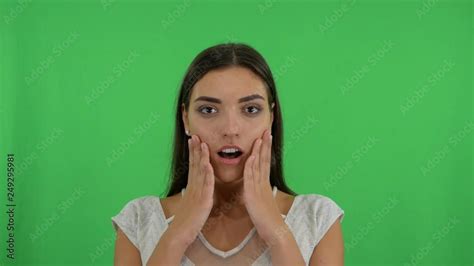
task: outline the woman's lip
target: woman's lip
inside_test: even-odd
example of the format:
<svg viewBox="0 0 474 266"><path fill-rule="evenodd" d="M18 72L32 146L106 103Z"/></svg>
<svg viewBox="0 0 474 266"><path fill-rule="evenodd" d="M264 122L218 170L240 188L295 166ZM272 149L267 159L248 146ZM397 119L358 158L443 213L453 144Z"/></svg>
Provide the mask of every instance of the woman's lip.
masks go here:
<svg viewBox="0 0 474 266"><path fill-rule="evenodd" d="M217 158L218 161L224 164L229 165L235 165L239 164L243 155L238 156L240 157L234 158L224 158L218 155Z"/></svg>
<svg viewBox="0 0 474 266"><path fill-rule="evenodd" d="M242 147L241 149L239 146L235 145L225 145L223 146L217 150L220 151L221 151L228 148L233 148L237 149L243 153Z"/></svg>

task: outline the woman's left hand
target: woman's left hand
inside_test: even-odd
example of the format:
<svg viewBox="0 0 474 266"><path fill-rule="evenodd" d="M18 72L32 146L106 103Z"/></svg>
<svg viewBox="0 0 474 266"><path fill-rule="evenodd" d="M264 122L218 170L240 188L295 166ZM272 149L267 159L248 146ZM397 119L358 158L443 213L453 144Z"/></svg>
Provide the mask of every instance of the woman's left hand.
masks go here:
<svg viewBox="0 0 474 266"><path fill-rule="evenodd" d="M272 144L272 137L269 130L265 130L262 138L257 139L254 143L251 154L245 163L244 172L244 177L243 200L250 217L259 235L267 244L271 244L274 239L278 236L280 230L286 225L281 215L275 199L273 196L270 181L271 150Z"/></svg>

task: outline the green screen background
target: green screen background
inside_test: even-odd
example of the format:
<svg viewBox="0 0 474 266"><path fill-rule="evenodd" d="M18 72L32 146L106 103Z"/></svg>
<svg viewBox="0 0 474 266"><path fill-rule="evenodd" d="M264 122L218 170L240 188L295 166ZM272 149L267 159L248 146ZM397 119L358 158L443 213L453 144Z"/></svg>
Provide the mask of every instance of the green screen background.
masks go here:
<svg viewBox="0 0 474 266"><path fill-rule="evenodd" d="M284 118L284 164L287 183L299 194L315 193L329 196L346 211L343 226L346 265L473 265L473 112L472 107L473 1L284 1L176 1L156 2L134 1L1 1L0 8L0 139L2 186L0 225L1 255L6 248L8 218L6 213L7 153L15 155L15 263L2 256L0 263L11 265L112 265L115 236L110 219L130 200L146 195L163 196L169 174L176 94L186 68L197 53L214 44L225 42L245 42L255 47L267 60L275 75Z"/></svg>

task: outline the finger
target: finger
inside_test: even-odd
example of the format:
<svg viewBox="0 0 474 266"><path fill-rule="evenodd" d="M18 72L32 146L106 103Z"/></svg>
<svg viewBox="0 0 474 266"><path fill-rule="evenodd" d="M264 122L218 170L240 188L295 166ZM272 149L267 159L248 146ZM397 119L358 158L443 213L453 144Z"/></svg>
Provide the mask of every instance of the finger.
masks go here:
<svg viewBox="0 0 474 266"><path fill-rule="evenodd" d="M246 174L244 175L247 179L248 187L250 190L248 191L255 191L255 184L254 173L253 169L256 155L256 152L258 144L258 140L259 139L255 140L253 145L251 154L247 160L245 167L246 170L247 168Z"/></svg>
<svg viewBox="0 0 474 266"><path fill-rule="evenodd" d="M267 131L264 137L264 143L261 149L260 165L260 169L263 180L261 181L268 180L269 180L270 168L271 157L272 137L269 131Z"/></svg>
<svg viewBox="0 0 474 266"><path fill-rule="evenodd" d="M194 155L193 140L194 139L190 138L188 140L188 155L189 159L188 164L188 173L189 171L188 177L188 181L187 183L188 185L192 183L194 179L189 177L192 177L194 174L194 170L193 172L194 166L193 168L194 162Z"/></svg>
<svg viewBox="0 0 474 266"><path fill-rule="evenodd" d="M253 173L254 183L257 184L260 182L260 163L259 165L260 159L260 154L262 143L262 139L259 138L257 141L256 146L255 155L255 159L253 163Z"/></svg>
<svg viewBox="0 0 474 266"><path fill-rule="evenodd" d="M193 160L194 165L193 165L195 169L198 167L198 163L200 159L200 143L198 141L197 136L193 135L192 134L193 144L193 156L194 162Z"/></svg>
<svg viewBox="0 0 474 266"><path fill-rule="evenodd" d="M205 184L203 189L203 193L204 193L206 199L210 200L213 199L214 183L215 182L213 168L211 164L209 163L207 164L206 165L206 169Z"/></svg>
<svg viewBox="0 0 474 266"><path fill-rule="evenodd" d="M192 188L193 190L195 186L199 187L198 182L199 169L200 155L201 151L200 150L200 144L196 135L192 135L193 143L192 147L193 149L193 163L191 171L190 169L191 177L193 180L191 183L195 185Z"/></svg>
<svg viewBox="0 0 474 266"><path fill-rule="evenodd" d="M202 153L202 142L198 135L194 135L195 139L197 145L196 145L198 152L198 159L196 161L196 165L197 169L200 169L200 165L199 165L201 161Z"/></svg>
<svg viewBox="0 0 474 266"><path fill-rule="evenodd" d="M204 142L205 148L204 146L205 153L204 158L205 156L205 163L204 167L205 167L204 185L203 192L205 196L208 200L213 198L214 180L214 174L212 165L210 164L209 153L209 149L208 145Z"/></svg>
<svg viewBox="0 0 474 266"><path fill-rule="evenodd" d="M254 182L253 178L252 173L253 162L255 158L254 155L251 155L247 160L244 167L244 191L254 191Z"/></svg>
<svg viewBox="0 0 474 266"><path fill-rule="evenodd" d="M200 169L200 173L201 173L199 178L200 180L200 185L205 185L206 180L208 172L209 152L208 148L206 144L207 143L202 142L201 144L202 154L201 152ZM202 187L201 190L202 192Z"/></svg>
<svg viewBox="0 0 474 266"><path fill-rule="evenodd" d="M209 152L207 144L203 142L201 142L200 146L202 153L201 151L200 166L201 172L204 173L206 172L206 166L209 160Z"/></svg>
<svg viewBox="0 0 474 266"><path fill-rule="evenodd" d="M195 135L195 137L198 142L199 143L203 142L202 141L198 135Z"/></svg>
<svg viewBox="0 0 474 266"><path fill-rule="evenodd" d="M192 138L190 138L187 140L188 146L188 154L189 160L188 162L190 168L193 163L193 157L194 159L193 152L193 147Z"/></svg>
<svg viewBox="0 0 474 266"><path fill-rule="evenodd" d="M206 146L204 142L201 142L200 145L199 144L201 150L199 164L199 175L198 180L199 178L199 183L200 187L204 184L206 171L206 162L207 158L206 151Z"/></svg>
<svg viewBox="0 0 474 266"><path fill-rule="evenodd" d="M255 140L253 145L251 155L254 155L252 156L257 157L258 151L259 142L262 140L259 138Z"/></svg>

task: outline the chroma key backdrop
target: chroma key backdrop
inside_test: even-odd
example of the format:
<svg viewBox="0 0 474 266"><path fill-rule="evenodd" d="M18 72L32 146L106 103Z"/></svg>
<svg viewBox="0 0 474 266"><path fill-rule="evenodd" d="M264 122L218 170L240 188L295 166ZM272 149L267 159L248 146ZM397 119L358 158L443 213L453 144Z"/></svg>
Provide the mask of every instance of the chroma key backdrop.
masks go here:
<svg viewBox="0 0 474 266"><path fill-rule="evenodd" d="M129 200L147 195L164 196L169 176L176 98L183 75L194 56L205 48L220 43L246 43L257 49L267 60L274 75L282 107L284 126L284 171L287 184L298 194L317 193L334 199L345 211L343 229L345 265L474 265L473 184L473 20L473 0L408 0L286 1L266 0L244 1L227 0L223 1L41 0L0 0L0 170L1 176L0 265L113 265L115 234L111 220Z"/></svg>

